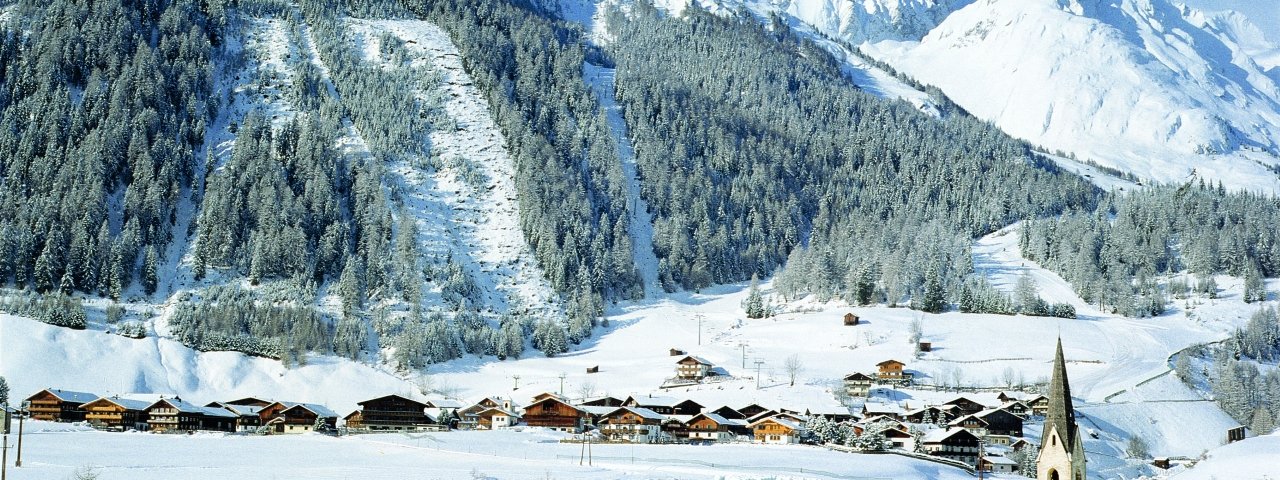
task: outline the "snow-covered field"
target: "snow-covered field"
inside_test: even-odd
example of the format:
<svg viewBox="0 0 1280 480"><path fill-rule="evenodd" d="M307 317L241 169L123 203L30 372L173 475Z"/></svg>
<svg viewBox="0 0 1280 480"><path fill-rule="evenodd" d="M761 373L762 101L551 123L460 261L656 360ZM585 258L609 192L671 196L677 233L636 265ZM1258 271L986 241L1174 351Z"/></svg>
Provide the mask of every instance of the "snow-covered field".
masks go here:
<svg viewBox="0 0 1280 480"><path fill-rule="evenodd" d="M69 429L61 425L32 421L24 441L23 467L9 473L20 479L64 479L83 468L98 473L100 480L133 479L274 479L283 478L395 480L407 478L448 479L472 478L477 479L734 479L767 478L901 479L905 478L966 479L972 476L956 468L896 455L855 455L808 446L726 445L708 446L592 445L590 465L579 464L581 445L557 443L564 435L531 428L525 431L459 432L436 434L388 434L333 437L314 434L291 436L243 436L218 434L158 435L139 433L108 433Z"/></svg>
<svg viewBox="0 0 1280 480"><path fill-rule="evenodd" d="M1152 454L1191 455L1221 443L1215 436L1233 423L1209 402L1185 402L1199 397L1168 375L1145 383L1169 370L1167 356L1190 344L1220 339L1257 308L1239 303L1240 283L1223 276L1221 299L1196 307L1190 319L1181 309L1154 319L1121 318L1088 311L1078 320L955 313L931 315L900 308L843 306L800 301L782 306L789 312L758 320L746 320L739 305L746 295L746 285L717 286L698 293L682 292L609 309L610 326L568 353L551 359L531 351L519 360L470 357L428 367L425 383L469 401L488 395L508 395L519 404L544 391L561 391L572 397L607 394L620 397L652 394L688 397L708 407L756 403L776 407L834 409L839 405L831 389L846 373L874 370L875 363L892 358L904 361L923 384L1002 386L1006 368L1029 383L1048 378L1055 338L1061 334L1079 410L1090 419L1082 423L1101 432L1097 450L1118 455L1129 435L1139 433L1165 436L1152 442ZM0 374L7 376L17 397L51 386L107 393L145 392L176 393L199 403L248 395L324 403L344 414L355 408L355 401L390 393L417 395L424 380L345 360L312 356L304 367L285 369L277 362L230 353L197 353L166 339L133 340L92 330L71 331L12 316L0 318ZM1024 270L1039 279L1046 299L1077 303L1069 289L1052 281L1055 276L1016 256L1015 233L996 234L977 242L975 265L1001 286ZM668 348L679 348L711 360L735 378L722 382L665 390L658 388L675 370ZM951 397L952 393L917 390L882 391L881 395L914 406ZM924 338L933 342L934 351L914 360L907 327L917 317L921 319ZM789 385L782 367L787 356L797 354L805 367L794 387ZM847 311L856 311L864 321L858 327L843 327L840 316ZM1101 463L1123 468L1123 461L1099 459ZM993 394L979 394L979 401L992 401ZM584 373L597 365L600 373Z"/></svg>
<svg viewBox="0 0 1280 480"><path fill-rule="evenodd" d="M1177 467L1169 472L1168 478L1180 480L1218 479L1257 480L1273 479L1279 477L1277 461L1280 450L1280 433L1251 438L1216 449L1207 453L1207 459L1198 463L1192 468Z"/></svg>

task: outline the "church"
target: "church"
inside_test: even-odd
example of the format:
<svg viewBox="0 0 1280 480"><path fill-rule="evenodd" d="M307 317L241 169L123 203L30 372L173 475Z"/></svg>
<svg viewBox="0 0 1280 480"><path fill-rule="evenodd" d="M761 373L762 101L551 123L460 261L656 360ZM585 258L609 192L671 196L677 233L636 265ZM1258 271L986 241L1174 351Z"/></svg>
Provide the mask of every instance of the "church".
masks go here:
<svg viewBox="0 0 1280 480"><path fill-rule="evenodd" d="M1061 340L1059 337L1048 397L1049 405L1042 432L1040 450L1037 460L1037 480L1086 480L1086 456L1072 404Z"/></svg>

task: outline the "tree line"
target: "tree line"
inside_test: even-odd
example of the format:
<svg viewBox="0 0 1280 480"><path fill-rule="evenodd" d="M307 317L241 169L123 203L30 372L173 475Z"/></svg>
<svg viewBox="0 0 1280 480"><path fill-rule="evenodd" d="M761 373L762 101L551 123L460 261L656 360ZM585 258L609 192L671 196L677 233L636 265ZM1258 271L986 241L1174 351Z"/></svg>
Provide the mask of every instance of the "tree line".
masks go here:
<svg viewBox="0 0 1280 480"><path fill-rule="evenodd" d="M643 195L653 209L655 250L660 260L660 276L666 289L695 288L778 272L774 286L786 297L811 294L858 303L910 304L930 312L951 308L973 267L969 252L972 239L1020 219L1093 206L1100 193L1080 179L1064 173L1020 143L985 123L959 114L940 120L923 114L904 102L887 100L862 92L845 77L837 60L820 47L795 35L779 17L763 24L746 12L718 17L693 5L679 17L664 15L648 2L639 2L627 13L615 8L606 15L614 39L605 50L617 69L617 94L634 139Z"/></svg>

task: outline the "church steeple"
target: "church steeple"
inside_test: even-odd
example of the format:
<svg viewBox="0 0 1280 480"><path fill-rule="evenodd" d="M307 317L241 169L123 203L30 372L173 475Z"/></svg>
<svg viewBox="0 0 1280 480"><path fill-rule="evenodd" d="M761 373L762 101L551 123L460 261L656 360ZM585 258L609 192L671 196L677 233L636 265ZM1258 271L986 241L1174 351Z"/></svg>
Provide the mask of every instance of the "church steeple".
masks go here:
<svg viewBox="0 0 1280 480"><path fill-rule="evenodd" d="M1059 338L1057 344L1057 348L1051 380L1049 386L1049 406L1044 425L1044 431L1049 432L1051 426L1056 426L1059 433L1068 452L1071 452L1075 444L1077 428L1067 375L1061 339Z"/></svg>
<svg viewBox="0 0 1280 480"><path fill-rule="evenodd" d="M1041 447L1037 461L1037 478L1041 480L1086 480L1086 455L1075 417L1061 340L1059 336L1055 356L1052 376L1049 386L1048 400L1049 404L1042 431Z"/></svg>

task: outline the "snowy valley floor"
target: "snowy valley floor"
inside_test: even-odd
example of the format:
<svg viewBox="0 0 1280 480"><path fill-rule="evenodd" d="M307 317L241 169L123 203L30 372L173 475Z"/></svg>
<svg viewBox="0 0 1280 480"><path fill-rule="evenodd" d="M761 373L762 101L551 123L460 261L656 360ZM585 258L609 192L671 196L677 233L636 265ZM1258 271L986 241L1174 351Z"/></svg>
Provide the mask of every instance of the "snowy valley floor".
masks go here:
<svg viewBox="0 0 1280 480"><path fill-rule="evenodd" d="M410 375L379 366L312 354L304 367L285 368L276 361L227 352L197 353L168 338L131 339L105 333L99 323L82 332L50 326L25 318L0 315L0 374L8 377L14 398L24 398L46 386L102 394L142 392L177 394L198 403L250 396L323 403L345 416L358 401L392 393L417 397L424 388L468 402L490 395L508 396L520 405L539 393L562 391L568 396L653 394L689 398L710 408L757 403L774 408L827 410L840 407L832 391L847 373L874 371L877 362L898 358L925 384L1002 387L1006 370L1030 383L1048 379L1056 336L1062 337L1082 428L1087 430L1091 478L1129 478L1156 473L1143 463L1124 458L1124 446L1131 435L1147 437L1152 456L1195 456L1220 448L1226 429L1236 425L1217 406L1169 375L1168 356L1187 346L1222 339L1259 307L1240 302L1240 280L1221 276L1219 300L1176 301L1167 315L1148 319L1115 317L1087 307L1056 276L1021 258L1016 252L1016 233L1010 230L981 239L975 247L975 268L1005 289L1023 272L1036 277L1045 300L1077 304L1080 320L950 313L929 315L902 308L858 307L801 300L784 303L785 312L768 319L744 319L740 305L747 292L744 284L662 295L640 302L613 306L608 313L610 325L564 355L549 359L530 349L517 361L468 356ZM388 462L368 462L369 468L457 468L441 478L456 478L475 468L500 478L566 477L591 478L600 476L539 452L537 465L520 456L522 440L468 442L469 432L432 435L453 450L465 452L473 443L505 457L463 457L321 437L242 438L192 437L190 441L226 445L203 458L201 448L168 436L77 433L33 436L31 453L42 443L60 451L48 478L65 478L69 469L85 463L144 466L154 471L173 470L192 462L234 469L216 478L233 477L235 472L277 468L269 461L239 461L259 455L280 459L281 465L325 465L346 473L324 478L375 477L344 468L357 468L363 460L385 455ZM711 360L734 378L722 382L663 390L658 387L675 372L671 347ZM895 475L897 466L883 456L854 456L804 449L778 456L780 466L819 464L848 462L896 478L930 478L930 474ZM916 406L950 399L955 393L916 389L879 391L875 396ZM609 470L609 476L714 476L715 468L687 474L647 464ZM924 339L933 342L934 350L916 359L907 340L912 319L921 318ZM771 446L729 446L727 456L763 461ZM782 368L787 356L797 354L804 368L793 387ZM705 447L660 447L663 455L703 455ZM856 327L842 326L841 316L852 310L864 320ZM995 393L974 396L991 404ZM1031 425L1026 434L1034 439L1038 426ZM599 367L599 373L586 374L587 367Z"/></svg>
<svg viewBox="0 0 1280 480"><path fill-rule="evenodd" d="M265 437L214 434L164 435L137 433L105 433L34 421L24 443L24 468L9 471L12 479L65 479L86 468L98 474L100 480L133 479L284 479L288 478L377 480L382 479L732 479L779 478L894 479L910 478L965 479L972 477L959 469L895 455L855 455L809 446L722 445L718 446L656 445L593 445L593 466L579 466L580 445L557 443L564 435L540 430L360 435L337 438L315 434Z"/></svg>

